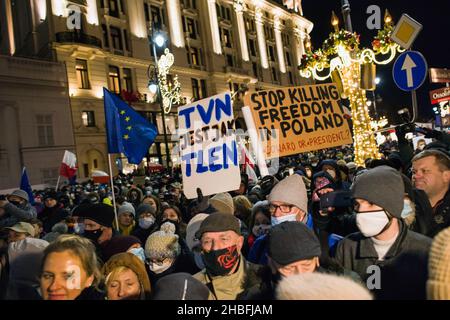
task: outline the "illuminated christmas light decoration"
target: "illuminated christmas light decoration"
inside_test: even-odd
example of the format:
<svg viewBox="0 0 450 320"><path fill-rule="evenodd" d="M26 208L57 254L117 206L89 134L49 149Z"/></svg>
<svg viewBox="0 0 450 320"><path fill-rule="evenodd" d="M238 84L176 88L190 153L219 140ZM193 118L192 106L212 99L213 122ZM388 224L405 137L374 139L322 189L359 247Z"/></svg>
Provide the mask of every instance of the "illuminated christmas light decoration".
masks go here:
<svg viewBox="0 0 450 320"><path fill-rule="evenodd" d="M380 30L372 43L372 48L360 48L359 34L339 29L339 20L333 11L331 21L334 31L324 43L322 47L312 52L310 44L306 45L307 51L303 56L299 68L301 77L312 78L320 81L324 81L332 77L336 82L336 72L342 83L341 98L349 98L352 115L355 162L358 166L363 166L366 158L379 159L381 155L378 150L374 133L374 127L380 128L384 121L374 122L369 115L365 89L360 88L361 70L361 64L373 63L382 65L390 63L395 57L397 53L405 51L399 45L390 40L390 35L394 28L391 15L386 10L384 28Z"/></svg>
<svg viewBox="0 0 450 320"><path fill-rule="evenodd" d="M376 120L372 120L371 122L371 126L374 131L378 131L377 130L387 126L388 125L388 121L385 117L381 117L378 121Z"/></svg>
<svg viewBox="0 0 450 320"><path fill-rule="evenodd" d="M176 74L173 79L173 83L169 85L167 81L167 77L174 62L174 57L172 53L170 53L168 48L166 48L163 54L158 61L158 76L159 86L161 93L163 107L165 114L170 113L172 105L181 103L182 99L181 90L181 86L178 80L178 76Z"/></svg>

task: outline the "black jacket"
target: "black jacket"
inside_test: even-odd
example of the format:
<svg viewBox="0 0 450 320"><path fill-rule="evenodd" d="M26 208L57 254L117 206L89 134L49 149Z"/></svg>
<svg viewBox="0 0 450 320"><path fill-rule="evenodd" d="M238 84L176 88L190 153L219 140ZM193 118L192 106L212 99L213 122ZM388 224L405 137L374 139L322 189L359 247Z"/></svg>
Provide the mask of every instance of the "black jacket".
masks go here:
<svg viewBox="0 0 450 320"><path fill-rule="evenodd" d="M45 207L43 211L38 215L39 220L41 220L43 224L43 228L45 233L48 233L52 231L52 227L56 224L64 220L69 216L69 212L64 209L58 204L57 203L54 207L48 208L50 207Z"/></svg>
<svg viewBox="0 0 450 320"><path fill-rule="evenodd" d="M437 203L433 209L433 213L428 232L428 236L432 237L436 236L439 232L446 228L450 226L450 187L443 199Z"/></svg>
<svg viewBox="0 0 450 320"><path fill-rule="evenodd" d="M398 220L400 229L400 233L392 246L387 253L383 261L378 260L378 255L371 239L365 237L360 233L355 233L350 235L339 242L336 252L335 261L341 265L344 269L355 271L361 278L365 282L375 274L375 272L369 266L376 266L380 268L380 279L385 282L388 277L391 285L387 287L382 285L380 290L375 290L376 297L393 296L392 292L385 292L391 289L395 290L397 283L409 283L409 285L419 287L423 289L422 295L425 296L426 284L426 269L420 268L418 274L412 276L410 272L411 265L407 265L399 263L405 256L412 257L408 260L427 261L428 255L432 240L430 238L409 230L404 221ZM395 272L399 273L397 277L392 276ZM399 268L393 268L398 265L403 267Z"/></svg>

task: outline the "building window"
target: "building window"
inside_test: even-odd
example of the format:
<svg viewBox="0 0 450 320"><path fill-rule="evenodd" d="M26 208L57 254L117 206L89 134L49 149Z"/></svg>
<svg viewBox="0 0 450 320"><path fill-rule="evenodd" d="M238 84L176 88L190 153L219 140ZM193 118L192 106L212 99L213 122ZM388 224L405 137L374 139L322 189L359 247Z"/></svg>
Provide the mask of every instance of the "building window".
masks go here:
<svg viewBox="0 0 450 320"><path fill-rule="evenodd" d="M93 161L93 165L94 169L97 169L98 167L98 159L94 159Z"/></svg>
<svg viewBox="0 0 450 320"><path fill-rule="evenodd" d="M294 82L293 75L291 71L288 72L289 79L289 83L292 85L296 84Z"/></svg>
<svg viewBox="0 0 450 320"><path fill-rule="evenodd" d="M256 57L257 55L256 44L256 40L254 39L249 39L249 44L250 52L251 56Z"/></svg>
<svg viewBox="0 0 450 320"><path fill-rule="evenodd" d="M82 118L83 126L88 127L95 127L95 115L94 111L83 111L82 114Z"/></svg>
<svg viewBox="0 0 450 320"><path fill-rule="evenodd" d="M186 18L186 29L188 29L184 32L188 32L191 39L197 39L198 30L197 29L198 24L194 20L190 18Z"/></svg>
<svg viewBox="0 0 450 320"><path fill-rule="evenodd" d="M283 46L284 46L288 47L290 44L289 34L283 33L282 34L282 38Z"/></svg>
<svg viewBox="0 0 450 320"><path fill-rule="evenodd" d="M196 65L198 66L202 65L201 60L199 54L199 49L195 48L196 47L191 47L190 50L191 54L190 55L190 62L192 65Z"/></svg>
<svg viewBox="0 0 450 320"><path fill-rule="evenodd" d="M51 115L42 115L42 114L36 116L37 129L38 137L38 144L41 146L53 146L54 144L53 125L53 116Z"/></svg>
<svg viewBox="0 0 450 320"><path fill-rule="evenodd" d="M197 5L196 0L183 0L182 3L183 3L183 7L187 9L188 8L196 10L197 9Z"/></svg>
<svg viewBox="0 0 450 320"><path fill-rule="evenodd" d="M218 17L224 20L232 21L231 20L231 12L230 8L225 7L216 3L216 9Z"/></svg>
<svg viewBox="0 0 450 320"><path fill-rule="evenodd" d="M130 51L129 48L128 35L127 30L123 30L124 40L126 52L127 50L128 52Z"/></svg>
<svg viewBox="0 0 450 320"><path fill-rule="evenodd" d="M276 68L273 67L271 68L272 78L274 82L278 82L279 80L278 78L278 74Z"/></svg>
<svg viewBox="0 0 450 320"><path fill-rule="evenodd" d="M231 67L235 67L234 66L233 56L230 54L226 54L226 58L227 66Z"/></svg>
<svg viewBox="0 0 450 320"><path fill-rule="evenodd" d="M271 45L269 45L268 47L269 53L269 55L270 61L275 62L275 54L274 47Z"/></svg>
<svg viewBox="0 0 450 320"><path fill-rule="evenodd" d="M191 80L192 86L192 92L194 101L196 101L207 97L206 86L206 80L200 80L192 78Z"/></svg>
<svg viewBox="0 0 450 320"><path fill-rule="evenodd" d="M127 68L123 68L123 78L124 90L130 92L134 91L133 90L132 79L132 73L131 69Z"/></svg>
<svg viewBox="0 0 450 320"><path fill-rule="evenodd" d="M116 0L109 0L109 15L115 17L119 17L119 10L118 1Z"/></svg>
<svg viewBox="0 0 450 320"><path fill-rule="evenodd" d="M286 60L287 66L291 66L291 60L289 52L285 52L286 58Z"/></svg>
<svg viewBox="0 0 450 320"><path fill-rule="evenodd" d="M254 76L258 78L258 69L257 64L256 62L252 62L252 68Z"/></svg>
<svg viewBox="0 0 450 320"><path fill-rule="evenodd" d="M76 74L78 86L81 89L88 89L90 88L89 81L88 72L87 61L85 60L80 59L76 59Z"/></svg>
<svg viewBox="0 0 450 320"><path fill-rule="evenodd" d="M110 30L113 48L119 50L123 50L122 39L121 34L121 30L118 28L114 27L110 27Z"/></svg>
<svg viewBox="0 0 450 320"><path fill-rule="evenodd" d="M109 39L107 30L107 26L104 24L102 24L103 43L103 45L105 48L109 48Z"/></svg>
<svg viewBox="0 0 450 320"><path fill-rule="evenodd" d="M254 20L248 17L245 19L246 27L247 31L251 32L255 32L256 28L255 29L255 24Z"/></svg>
<svg viewBox="0 0 450 320"><path fill-rule="evenodd" d="M89 168L87 163L84 163L83 166L84 176L85 178L89 177Z"/></svg>
<svg viewBox="0 0 450 320"><path fill-rule="evenodd" d="M57 183L58 175L59 177L59 172L58 168L47 168L45 169L41 169L42 181L44 184L48 184L53 185Z"/></svg>
<svg viewBox="0 0 450 320"><path fill-rule="evenodd" d="M120 83L120 75L119 68L115 66L109 66L109 90L117 94L120 94L121 90Z"/></svg>
<svg viewBox="0 0 450 320"><path fill-rule="evenodd" d="M222 38L222 42L224 46L228 48L232 48L232 42L231 35L231 31L227 29L221 28Z"/></svg>
<svg viewBox="0 0 450 320"><path fill-rule="evenodd" d="M162 29L162 27L164 24L164 19L163 10L157 6L151 5L150 8L151 17L152 21L155 25L155 28L158 29Z"/></svg>

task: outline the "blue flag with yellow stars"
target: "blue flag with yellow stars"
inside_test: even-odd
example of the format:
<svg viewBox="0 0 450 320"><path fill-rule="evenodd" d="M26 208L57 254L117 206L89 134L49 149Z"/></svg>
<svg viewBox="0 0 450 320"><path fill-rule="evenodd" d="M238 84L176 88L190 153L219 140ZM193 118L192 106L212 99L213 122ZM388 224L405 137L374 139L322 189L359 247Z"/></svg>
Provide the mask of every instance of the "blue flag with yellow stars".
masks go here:
<svg viewBox="0 0 450 320"><path fill-rule="evenodd" d="M116 94L112 93L104 87L104 105L107 137L108 149L108 153L123 153L128 158L128 162L132 164L140 164L142 160L148 151L158 133L157 128L138 113L131 107L119 98Z"/></svg>

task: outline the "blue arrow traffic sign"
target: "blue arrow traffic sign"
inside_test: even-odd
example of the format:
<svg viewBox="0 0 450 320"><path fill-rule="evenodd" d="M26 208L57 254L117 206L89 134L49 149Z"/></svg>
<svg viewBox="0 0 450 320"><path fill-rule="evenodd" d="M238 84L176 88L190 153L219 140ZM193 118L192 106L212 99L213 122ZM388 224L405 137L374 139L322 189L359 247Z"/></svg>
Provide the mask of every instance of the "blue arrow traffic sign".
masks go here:
<svg viewBox="0 0 450 320"><path fill-rule="evenodd" d="M421 53L416 51L406 51L399 56L395 62L393 68L393 78L395 83L401 90L408 91L416 90L418 88L422 85L426 78L428 70L427 62Z"/></svg>

